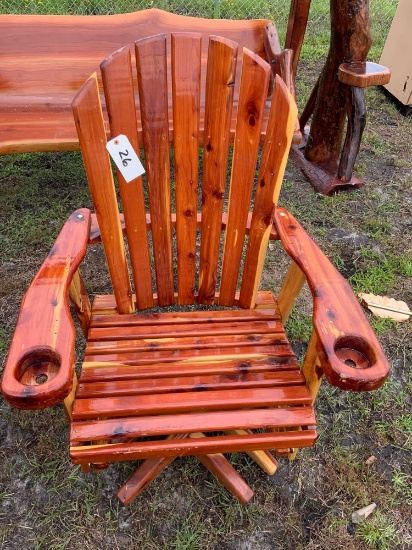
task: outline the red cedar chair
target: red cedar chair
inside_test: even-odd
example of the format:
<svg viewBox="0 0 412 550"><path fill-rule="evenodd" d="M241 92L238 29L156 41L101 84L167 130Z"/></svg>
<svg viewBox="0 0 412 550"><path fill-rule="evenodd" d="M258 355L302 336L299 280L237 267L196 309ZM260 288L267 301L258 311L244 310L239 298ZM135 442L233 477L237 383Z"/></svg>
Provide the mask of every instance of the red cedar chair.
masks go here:
<svg viewBox="0 0 412 550"><path fill-rule="evenodd" d="M106 467L109 462L143 459L142 464L117 494L127 504L177 456L195 455L241 502L246 503L254 494L221 453L246 451L270 475L276 470L276 460L269 450L294 457L296 448L313 446L317 438L314 402L323 373L330 383L344 389L362 391L380 387L388 375L389 365L351 289L290 213L276 206L296 120L296 105L282 80L276 76L268 122L263 120L271 67L252 51L244 50L235 135L230 134L237 43L211 36L204 93L200 81L200 36L192 33L171 36L171 90L166 75L167 46L164 34L136 42L136 60L149 212L141 176L128 184L119 172L118 178L123 214L119 213L95 74L85 83L72 104L96 215L85 209L77 210L69 219L24 298L3 377L2 391L10 403L24 409L45 408L63 401L70 423L70 457L86 471ZM101 69L112 137L124 134L139 153L132 66L129 48L122 48L101 64ZM306 279L314 299L313 332L301 371L283 326ZM103 242L114 295L97 295L91 307L79 270L88 244ZM269 238L280 241L292 261L277 298L269 291L258 290ZM88 342L78 383L74 368L75 331L68 307L71 299ZM224 209L228 159L233 139L229 202ZM256 187L253 186L260 143L263 147ZM166 307L177 305L191 307L153 312L153 306ZM203 175L199 183L199 149L203 146ZM168 96L173 94L173 118L169 124ZM195 304L225 306L213 309L193 308ZM201 93L205 94L205 113L199 111ZM174 179L170 171L171 145L173 149ZM129 274L129 260L134 282L134 294ZM171 212L172 197L176 204L176 214ZM198 213L199 187L202 205ZM123 236L128 242L129 258Z"/></svg>

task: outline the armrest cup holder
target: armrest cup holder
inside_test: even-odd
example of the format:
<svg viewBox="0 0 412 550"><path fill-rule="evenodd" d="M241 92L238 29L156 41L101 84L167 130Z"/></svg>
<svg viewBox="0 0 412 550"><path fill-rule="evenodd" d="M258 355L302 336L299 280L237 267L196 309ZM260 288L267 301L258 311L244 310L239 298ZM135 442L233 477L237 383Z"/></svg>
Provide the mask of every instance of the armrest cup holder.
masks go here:
<svg viewBox="0 0 412 550"><path fill-rule="evenodd" d="M383 383L387 376L387 372L383 369L379 361L373 345L364 337L357 335L346 335L338 338L335 342L333 351L329 352L323 348L318 349L319 357L321 365L326 377L331 384L345 390L362 391L369 391L380 387Z"/></svg>
<svg viewBox="0 0 412 550"><path fill-rule="evenodd" d="M15 371L16 380L23 385L30 386L37 386L44 385L51 381L59 372L61 364L61 357L53 350L49 348L43 348L41 349L27 350L17 363L17 367Z"/></svg>

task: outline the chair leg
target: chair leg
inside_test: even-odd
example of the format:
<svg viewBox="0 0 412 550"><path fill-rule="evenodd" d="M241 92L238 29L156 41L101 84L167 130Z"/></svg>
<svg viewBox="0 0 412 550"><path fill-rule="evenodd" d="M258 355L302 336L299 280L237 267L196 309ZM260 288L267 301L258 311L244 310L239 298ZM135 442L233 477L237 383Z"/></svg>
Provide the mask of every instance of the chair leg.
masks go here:
<svg viewBox="0 0 412 550"><path fill-rule="evenodd" d="M214 475L223 486L243 504L247 504L253 496L253 492L243 479L229 463L222 454L210 454L208 455L201 455L197 457L202 464ZM130 504L136 497L142 493L145 489L176 457L159 457L145 460L120 489L117 493L119 500L125 505ZM166 439L182 439L188 437L196 438L199 437L206 437L201 433L195 433L191 434L182 434L170 436Z"/></svg>
<svg viewBox="0 0 412 550"><path fill-rule="evenodd" d="M142 493L145 489L168 465L172 463L175 457L158 457L160 458L145 459L140 466L122 486L117 493L119 500L125 505L130 504L136 497ZM166 439L185 439L189 434L178 434L169 436Z"/></svg>
<svg viewBox="0 0 412 550"><path fill-rule="evenodd" d="M68 396L64 399L63 404L65 412L66 415L69 422L73 421L72 420L72 411L73 405L75 398L75 394L78 382L76 372L74 372L73 379L73 383L72 388Z"/></svg>
<svg viewBox="0 0 412 550"><path fill-rule="evenodd" d="M318 357L316 348L317 340L317 336L315 331L313 331L309 343L302 369L302 372L305 378L307 386L312 396L312 405L314 403L322 381L323 375ZM297 449L294 449L288 456L289 460L294 460L297 453Z"/></svg>
<svg viewBox="0 0 412 550"><path fill-rule="evenodd" d="M265 473L269 475L273 475L276 471L279 465L278 461L275 458L269 451L265 450L260 450L256 451L246 451L246 454L256 462L262 469ZM230 430L225 432L229 435L245 435L251 431L239 430Z"/></svg>
<svg viewBox="0 0 412 550"><path fill-rule="evenodd" d="M251 500L254 494L252 489L247 484L244 480L229 463L223 454L217 453L219 454L209 454L196 456L199 460L218 480L230 493L238 499L241 504L245 505ZM191 433L189 437L194 438L207 437L202 433Z"/></svg>

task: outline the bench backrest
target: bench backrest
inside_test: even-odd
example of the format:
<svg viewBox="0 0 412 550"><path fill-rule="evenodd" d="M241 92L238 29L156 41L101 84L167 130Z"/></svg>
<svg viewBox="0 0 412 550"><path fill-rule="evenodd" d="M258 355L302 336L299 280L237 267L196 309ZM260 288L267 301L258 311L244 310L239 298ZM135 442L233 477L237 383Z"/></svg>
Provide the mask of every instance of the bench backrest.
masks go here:
<svg viewBox="0 0 412 550"><path fill-rule="evenodd" d="M238 52L243 59L229 191L227 184L230 132L238 45L226 38L210 37L206 80L201 78L201 36L195 33L172 34L171 60L172 82L168 86L166 35L159 35L136 42L136 60L140 110L136 111L130 48L126 47L114 53L102 63L101 68L112 137L125 134L136 152L140 152L136 115L141 118L147 187L140 176L129 183L118 172L118 178L136 296L137 308L142 309L153 307L153 291L157 292L159 306L174 305L176 289L178 303L186 305L195 303L212 304L215 300L219 259L222 253L219 304L230 306L234 303L245 240L249 210L253 210L248 237L239 302L240 307L254 307L267 245L297 115L296 105L282 80L277 76L257 182L255 173L271 67L256 54L248 50ZM135 309L111 166L106 147L106 131L101 108L97 79L94 74L86 83L73 101L76 125L119 313L129 313ZM169 147L168 96L171 92L173 109L173 156ZM146 221L147 208L151 214L151 238L153 245L154 276L152 276ZM226 233L224 243L221 230L224 201L228 199ZM205 98L204 133L200 134L200 104L203 93ZM203 140L204 147L202 156L202 178L198 177L200 144ZM201 235L197 234L198 204L201 196ZM172 228L172 204L176 212L176 235ZM173 276L177 268L177 285Z"/></svg>
<svg viewBox="0 0 412 550"><path fill-rule="evenodd" d="M240 48L245 47L267 59L264 44L264 27L271 22L267 20L231 21L225 20L212 20L175 15L156 9L151 9L129 14L104 16L61 16L3 15L0 19L0 89L2 94L45 96L53 96L62 92L77 92L84 82L98 67L101 61L114 51L141 38L162 33L170 39L170 32L199 32L203 38L202 58L206 59L209 35L218 34L238 43Z"/></svg>

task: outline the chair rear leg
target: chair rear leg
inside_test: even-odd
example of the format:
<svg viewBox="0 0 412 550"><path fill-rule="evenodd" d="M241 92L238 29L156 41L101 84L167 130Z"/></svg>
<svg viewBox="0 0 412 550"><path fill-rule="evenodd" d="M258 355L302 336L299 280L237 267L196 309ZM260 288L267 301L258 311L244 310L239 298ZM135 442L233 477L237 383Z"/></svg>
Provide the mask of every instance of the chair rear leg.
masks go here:
<svg viewBox="0 0 412 550"><path fill-rule="evenodd" d="M275 458L269 451L265 450L259 450L255 451L246 451L246 454L256 462L267 475L273 475L276 471L279 465L278 461ZM250 430L230 430L225 432L229 435L246 435L247 433L251 433Z"/></svg>

